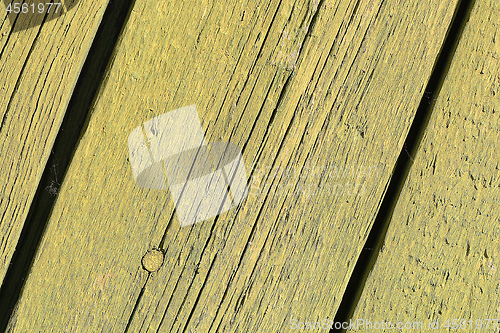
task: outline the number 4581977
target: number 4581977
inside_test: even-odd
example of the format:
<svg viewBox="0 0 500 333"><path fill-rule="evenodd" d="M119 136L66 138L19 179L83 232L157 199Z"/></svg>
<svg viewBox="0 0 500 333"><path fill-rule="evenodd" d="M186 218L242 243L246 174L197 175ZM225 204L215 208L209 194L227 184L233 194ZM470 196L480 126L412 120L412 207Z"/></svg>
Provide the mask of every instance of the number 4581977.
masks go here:
<svg viewBox="0 0 500 333"><path fill-rule="evenodd" d="M10 3L5 10L9 13L17 13L15 14L22 13L26 14L29 13L50 13L53 9L57 14L61 3L38 3L35 7L35 4L19 3Z"/></svg>

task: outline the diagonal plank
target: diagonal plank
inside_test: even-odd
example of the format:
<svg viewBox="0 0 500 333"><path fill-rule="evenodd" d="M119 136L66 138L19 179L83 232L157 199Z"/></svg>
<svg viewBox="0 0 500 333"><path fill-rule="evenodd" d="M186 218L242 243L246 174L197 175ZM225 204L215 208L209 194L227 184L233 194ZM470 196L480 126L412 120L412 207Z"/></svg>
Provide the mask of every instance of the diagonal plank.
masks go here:
<svg viewBox="0 0 500 333"><path fill-rule="evenodd" d="M369 230L455 8L456 1L429 1L417 4L411 1L312 2L308 1L190 2L137 0L106 81L94 105L91 118L63 184L38 253L10 325L12 333L36 330L133 332L154 331L277 331L286 329L293 318L300 320L332 317ZM166 112L195 103L207 141L230 141L241 148L250 179L248 197L237 207L212 219L181 229L168 191L144 189L136 186L128 158L127 136L139 125ZM165 261L159 271L150 274L141 268L141 257L154 246L165 250Z"/></svg>
<svg viewBox="0 0 500 333"><path fill-rule="evenodd" d="M499 267L500 224L497 199L500 195L500 168L498 151L500 147L499 118L500 98L500 5L497 1L477 0L475 4L438 97L421 144L394 211L383 248L367 281L353 319L370 318L372 322L419 323L427 330L431 321L436 331L452 330L498 332L500 328Z"/></svg>
<svg viewBox="0 0 500 333"><path fill-rule="evenodd" d="M6 1L0 2L0 91L0 151L2 162L0 174L0 282L3 281L47 160L61 123L75 83L101 20L107 1L97 1L67 2L58 14L54 12L46 16L35 14L15 14L6 15ZM59 15L65 7L64 15Z"/></svg>

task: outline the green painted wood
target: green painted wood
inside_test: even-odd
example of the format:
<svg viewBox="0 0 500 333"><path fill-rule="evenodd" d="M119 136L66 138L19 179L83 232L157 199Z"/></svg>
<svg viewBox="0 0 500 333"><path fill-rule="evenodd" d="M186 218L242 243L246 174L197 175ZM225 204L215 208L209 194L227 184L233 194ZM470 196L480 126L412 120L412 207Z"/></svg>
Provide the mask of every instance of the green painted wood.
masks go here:
<svg viewBox="0 0 500 333"><path fill-rule="evenodd" d="M371 318L372 322L383 320L410 325L420 323L427 331L431 322L436 331L443 332L454 327L463 332L497 332L500 328L499 267L500 223L497 199L500 195L500 165L499 161L500 125L499 113L500 107L500 41L499 28L500 6L497 1L477 0L471 13L440 93L435 103L429 123L394 212L384 246L369 277L353 318Z"/></svg>
<svg viewBox="0 0 500 333"><path fill-rule="evenodd" d="M9 328L11 332L46 330L80 332L219 331L272 332L289 330L292 318L302 321L333 317L362 246L369 231L455 9L456 2L432 0L422 4L409 1L270 1L190 2L137 0L88 123L60 192L40 248ZM207 141L229 141L241 148L249 179L250 194L241 204L215 218L181 229L169 191L142 189L135 183L128 157L128 136L136 127L171 110L195 103ZM156 246L165 251L163 266L152 274L143 269L143 255Z"/></svg>

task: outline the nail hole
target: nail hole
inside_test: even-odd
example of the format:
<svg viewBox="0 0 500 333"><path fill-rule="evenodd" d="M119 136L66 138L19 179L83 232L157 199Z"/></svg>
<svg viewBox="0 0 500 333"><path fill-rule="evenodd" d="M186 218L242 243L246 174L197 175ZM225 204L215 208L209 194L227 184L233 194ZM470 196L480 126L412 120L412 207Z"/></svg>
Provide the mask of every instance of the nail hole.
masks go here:
<svg viewBox="0 0 500 333"><path fill-rule="evenodd" d="M158 271L161 266L162 266L164 258L164 255L162 251L158 249L152 249L145 254L142 259L142 265L144 269L150 272L154 272Z"/></svg>

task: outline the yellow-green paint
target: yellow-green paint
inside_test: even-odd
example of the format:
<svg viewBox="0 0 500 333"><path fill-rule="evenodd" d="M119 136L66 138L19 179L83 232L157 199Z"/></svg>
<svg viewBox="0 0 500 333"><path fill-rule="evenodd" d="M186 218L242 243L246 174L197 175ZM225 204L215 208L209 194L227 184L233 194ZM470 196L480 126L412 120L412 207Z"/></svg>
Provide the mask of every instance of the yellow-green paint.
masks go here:
<svg viewBox="0 0 500 333"><path fill-rule="evenodd" d="M71 10L54 20L49 20L42 25L14 32L11 23L6 17L6 1L0 2L0 51L0 153L2 165L0 169L0 282L3 281L43 171L77 79L107 4L106 0L81 1ZM27 25L28 17L20 13L15 25L20 26Z"/></svg>
<svg viewBox="0 0 500 333"><path fill-rule="evenodd" d="M39 251L10 325L11 331L123 332L129 324L129 332L169 331L206 332L214 331L269 332L288 331L292 317L302 321L333 317L352 270L367 235L452 16L457 1L430 1L424 4L411 1L227 1L161 1L137 0L88 123L60 192ZM168 191L143 190L135 185L128 160L127 134L150 118L193 103L197 106L207 141L230 141L242 148L252 193L236 208L216 218L184 228L179 227ZM159 245L166 251L163 266L151 275L140 266L143 255ZM350 183L353 190L341 192L339 184L347 188Z"/></svg>
<svg viewBox="0 0 500 333"><path fill-rule="evenodd" d="M447 332L446 323L450 326L462 325L461 332L498 332L500 328L500 251L500 227L498 199L500 195L500 118L500 3L492 0L476 0L475 4L432 112L431 118L394 212L381 253L368 279L353 319L367 318L373 321L410 322L422 322L424 330L428 330L429 322L440 322L435 332ZM497 320L496 329L492 321L486 329L487 319Z"/></svg>

